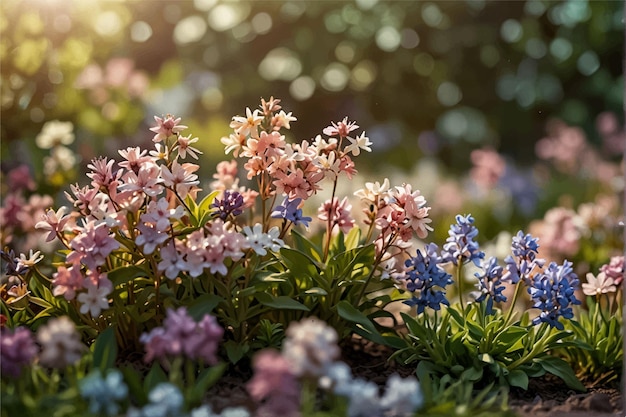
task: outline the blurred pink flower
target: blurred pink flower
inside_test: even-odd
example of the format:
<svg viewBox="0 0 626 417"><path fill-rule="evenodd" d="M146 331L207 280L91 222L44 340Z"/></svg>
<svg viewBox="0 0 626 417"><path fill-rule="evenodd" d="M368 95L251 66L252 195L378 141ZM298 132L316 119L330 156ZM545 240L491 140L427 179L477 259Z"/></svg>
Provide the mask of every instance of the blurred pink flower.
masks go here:
<svg viewBox="0 0 626 417"><path fill-rule="evenodd" d="M619 286L622 282L624 277L624 255L610 257L609 263L601 266L600 271L606 275L614 280L615 285Z"/></svg>
<svg viewBox="0 0 626 417"><path fill-rule="evenodd" d="M281 355L278 351L270 350L263 350L255 355L253 363L254 374L251 380L246 384L246 388L253 400L262 405L255 415L280 416L294 416L299 415L299 411L300 389L298 381L292 372L290 362Z"/></svg>
<svg viewBox="0 0 626 417"><path fill-rule="evenodd" d="M41 353L39 358L42 365L52 368L62 368L75 363L80 359L85 347L81 342L77 331L73 322L66 316L50 319L47 324L39 328L37 332L37 340L42 348Z"/></svg>
<svg viewBox="0 0 626 417"><path fill-rule="evenodd" d="M499 153L494 150L489 148L478 149L471 152L470 157L474 166L470 171L470 175L472 179L476 184L485 189L491 189L495 187L504 174L506 167L506 163L504 159Z"/></svg>
<svg viewBox="0 0 626 417"><path fill-rule="evenodd" d="M596 277L591 273L587 273L586 276L587 282L582 284L582 290L585 295L592 296L597 296L601 294L605 294L609 292L616 292L616 287L613 278L607 277L604 272L600 272Z"/></svg>

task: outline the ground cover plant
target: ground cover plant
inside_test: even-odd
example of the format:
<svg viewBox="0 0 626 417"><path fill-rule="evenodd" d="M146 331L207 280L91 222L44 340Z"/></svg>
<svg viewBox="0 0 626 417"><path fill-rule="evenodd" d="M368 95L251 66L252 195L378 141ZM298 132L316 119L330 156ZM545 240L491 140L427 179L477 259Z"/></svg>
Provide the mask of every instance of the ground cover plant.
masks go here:
<svg viewBox="0 0 626 417"><path fill-rule="evenodd" d="M357 177L356 158L373 144L356 123L345 118L332 123L310 140L295 141L290 127L298 119L281 107L280 99L271 98L231 120L232 133L221 140L227 154L237 159L219 163L207 190L197 174L202 153L181 119L169 114L154 118L151 150L134 147L119 150L119 159L99 157L88 164L87 185L73 185L63 193L68 205L46 209L34 225L55 248L44 256L36 247L19 253L8 247L2 253L4 272L2 287L2 411L8 415L88 415L167 416L302 415L395 416L420 414L507 413L508 387L527 388L529 380L549 373L560 378L573 390L585 391L579 379L588 375L606 382L619 380L621 367L620 298L607 298L617 291L624 258L613 258L583 285L571 261L542 259L538 239L522 230L511 238L510 253L501 260L487 256L479 244L472 214L458 214L441 249L432 241L431 209L422 193L407 183L392 186L388 180L367 183L350 198L339 194L339 183ZM340 358L338 345L356 335L395 351L391 358L416 368L414 376L391 376L384 389L355 375ZM205 393L228 369L251 366L255 374L245 385L254 405L213 410ZM397 315L392 307L398 305L412 307ZM321 194L319 207L308 204ZM589 297L583 310L581 291Z"/></svg>

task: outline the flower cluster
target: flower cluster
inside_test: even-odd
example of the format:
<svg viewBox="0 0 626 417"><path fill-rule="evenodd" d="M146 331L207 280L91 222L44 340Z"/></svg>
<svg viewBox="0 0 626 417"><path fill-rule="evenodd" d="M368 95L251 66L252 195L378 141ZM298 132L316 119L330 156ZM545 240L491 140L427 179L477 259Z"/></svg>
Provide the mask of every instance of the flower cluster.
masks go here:
<svg viewBox="0 0 626 417"><path fill-rule="evenodd" d="M103 413L109 416L114 416L118 415L120 408L119 402L125 400L128 394L128 388L123 379L122 373L116 369L110 370L104 377L99 369L95 369L88 375L80 381L79 389L82 397L89 401L89 411L94 414L99 414Z"/></svg>
<svg viewBox="0 0 626 417"><path fill-rule="evenodd" d="M166 359L181 355L191 359L199 359L209 364L217 363L216 353L224 331L213 316L205 315L200 322L196 322L189 316L184 306L176 310L169 309L162 327L157 327L148 333L142 335L140 340L144 343L146 350L145 360L149 362L155 359Z"/></svg>
<svg viewBox="0 0 626 417"><path fill-rule="evenodd" d="M553 262L549 264L546 270L535 275L532 282L532 286L528 288L532 301L534 302L533 307L541 310L540 315L532 320L534 324L545 322L551 326L561 330L565 327L558 321L559 317L569 319L573 318L573 311L571 305L580 304L580 301L576 299L575 292L578 287L579 283L577 276L572 269L572 263L565 261L563 265L558 265Z"/></svg>
<svg viewBox="0 0 626 417"><path fill-rule="evenodd" d="M30 330L24 327L18 327L12 330L4 327L0 327L0 368L3 375L9 375L13 377L19 377L23 367L32 363L39 350L34 341L33 336Z"/></svg>
<svg viewBox="0 0 626 417"><path fill-rule="evenodd" d="M473 262L476 266L480 266L480 261L486 256L480 249L478 243L474 240L478 234L478 230L473 224L475 219L470 215L464 216L456 215L456 224L451 225L448 233L449 235L443 247L442 254L442 260L445 262L450 262L455 265L459 265L466 262Z"/></svg>

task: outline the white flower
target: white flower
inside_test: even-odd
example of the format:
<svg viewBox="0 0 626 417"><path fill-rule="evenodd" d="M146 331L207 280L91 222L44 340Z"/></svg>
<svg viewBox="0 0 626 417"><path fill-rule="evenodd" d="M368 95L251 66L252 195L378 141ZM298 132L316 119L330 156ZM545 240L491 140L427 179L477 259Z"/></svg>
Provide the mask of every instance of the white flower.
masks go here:
<svg viewBox="0 0 626 417"><path fill-rule="evenodd" d="M594 296L611 292L616 292L616 287L613 278L607 277L604 272L600 272L596 278L592 273L586 273L587 283L582 283L582 289L584 294L590 296Z"/></svg>
<svg viewBox="0 0 626 417"><path fill-rule="evenodd" d="M74 140L73 125L71 122L61 122L56 120L47 122L44 125L41 132L36 136L36 143L39 148L44 149L50 149L60 144L65 145L71 144Z"/></svg>
<svg viewBox="0 0 626 417"><path fill-rule="evenodd" d="M45 325L39 328L37 335L37 339L42 348L40 359L41 364L48 367L57 368L62 368L70 364L77 362L81 357L81 353L84 349L74 324L66 315L61 317L52 319Z"/></svg>
<svg viewBox="0 0 626 417"><path fill-rule="evenodd" d="M306 375L321 376L340 354L339 348L337 345L338 336L335 330L324 322L314 317L311 317L290 325L286 332L286 339L283 346L283 356L293 365L293 373L298 376Z"/></svg>
<svg viewBox="0 0 626 417"><path fill-rule="evenodd" d="M87 292L82 292L77 296L77 300L81 303L80 312L84 314L90 313L92 317L97 317L103 309L108 309L109 305L108 299L107 297L110 292L110 289L106 287L98 287L91 283L87 285Z"/></svg>
<svg viewBox="0 0 626 417"><path fill-rule="evenodd" d="M369 138L365 136L365 132L362 132L361 135L353 139L352 137L348 136L347 139L351 142L350 145L346 146L344 150L347 153L351 152L354 156L358 156L362 150L369 152L372 151L370 147L373 143L369 141Z"/></svg>
<svg viewBox="0 0 626 417"><path fill-rule="evenodd" d="M390 186L389 180L386 177L381 185L378 181L374 183L370 182L365 182L365 189L361 189L354 192L354 195L362 199L374 202L380 197L386 196Z"/></svg>
<svg viewBox="0 0 626 417"><path fill-rule="evenodd" d="M417 379L413 377L401 378L398 374L393 374L387 381L385 392L380 401L380 405L386 411L386 415L400 416L412 416L418 408L422 407L424 398Z"/></svg>
<svg viewBox="0 0 626 417"><path fill-rule="evenodd" d="M29 268L40 262L44 257L40 251L33 252L32 248L29 252L28 258L25 254L21 254L17 262L17 270L24 268Z"/></svg>
<svg viewBox="0 0 626 417"><path fill-rule="evenodd" d="M250 248L254 250L258 255L263 256L267 254L267 249L275 252L284 246L284 242L278 238L279 234L279 229L276 227L271 228L268 233L263 233L261 223L256 223L253 228L246 226L243 229L243 234L246 236L246 240Z"/></svg>

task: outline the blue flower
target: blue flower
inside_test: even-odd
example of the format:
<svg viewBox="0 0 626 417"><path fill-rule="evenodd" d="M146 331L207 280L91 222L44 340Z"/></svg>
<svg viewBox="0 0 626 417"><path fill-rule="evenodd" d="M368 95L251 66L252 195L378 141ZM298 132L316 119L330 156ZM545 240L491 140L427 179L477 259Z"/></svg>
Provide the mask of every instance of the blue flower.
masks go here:
<svg viewBox="0 0 626 417"><path fill-rule="evenodd" d="M282 205L277 206L271 214L271 218L282 218L288 220L292 222L297 226L301 223L306 227L307 227L312 218L303 216L303 213L299 206L302 200L301 198L296 198L292 200L285 198Z"/></svg>
<svg viewBox="0 0 626 417"><path fill-rule="evenodd" d="M507 274L505 274L505 280L515 284L522 280L528 285L532 284L530 276L536 267L541 268L545 264L545 260L537 257L539 246L537 242L538 239L533 237L529 234L524 235L523 231L518 231L517 235L512 238L512 243L511 248L513 256L509 255L505 259Z"/></svg>
<svg viewBox="0 0 626 417"><path fill-rule="evenodd" d="M484 258L485 254L480 249L478 243L473 240L478 234L478 230L473 224L475 219L470 215L464 216L456 215L456 224L451 225L448 233L449 235L443 247L442 256L443 262L451 262L455 265L466 262L471 261L480 268L480 260Z"/></svg>
<svg viewBox="0 0 626 417"><path fill-rule="evenodd" d="M243 211L244 199L240 193L236 191L225 190L223 193L223 199L218 201L217 197L211 206L212 207L217 209L218 217L223 220L226 220L232 213L232 216L236 216L240 215Z"/></svg>
<svg viewBox="0 0 626 417"><path fill-rule="evenodd" d="M444 292L445 287L453 283L452 276L439 266L441 259L437 252L438 246L432 243L426 245L424 254L418 249L415 257L406 260L405 265L407 268L405 275L407 289L412 292L419 291L419 296L414 296L410 299L403 302L410 306L417 306L417 314L422 313L426 307L436 310L440 310L442 304L449 305Z"/></svg>
<svg viewBox="0 0 626 417"><path fill-rule="evenodd" d="M123 380L122 374L117 370L113 369L108 372L105 379L97 368L79 382L79 389L82 397L89 400L89 409L92 414L99 414L103 412L109 416L117 415L119 411L119 405L117 402L126 399L129 390Z"/></svg>
<svg viewBox="0 0 626 417"><path fill-rule="evenodd" d="M488 315L493 314L493 303L505 302L508 299L502 293L505 288L502 284L503 268L497 263L497 259L494 257L490 257L488 261L483 265L482 272L478 272L474 274L478 281L477 287L481 292L480 296L476 298L477 303L487 299L486 312Z"/></svg>
<svg viewBox="0 0 626 417"><path fill-rule="evenodd" d="M542 322L548 323L551 327L555 327L560 330L564 329L564 325L557 320L562 317L570 320L573 316L573 311L570 305L577 305L582 303L575 296L575 291L577 290L580 283L577 276L573 271L571 262L565 261L562 265L558 265L554 262L550 263L545 272L537 274L533 279L532 286L527 289L534 303L532 307L541 310L540 315L533 320L533 324L538 324Z"/></svg>

